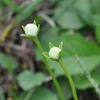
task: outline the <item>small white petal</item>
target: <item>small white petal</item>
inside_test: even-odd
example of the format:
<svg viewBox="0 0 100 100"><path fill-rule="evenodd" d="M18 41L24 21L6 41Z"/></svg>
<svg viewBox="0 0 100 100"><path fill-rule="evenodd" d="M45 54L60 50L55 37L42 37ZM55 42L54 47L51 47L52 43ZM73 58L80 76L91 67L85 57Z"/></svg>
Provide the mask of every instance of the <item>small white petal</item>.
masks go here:
<svg viewBox="0 0 100 100"><path fill-rule="evenodd" d="M59 54L61 51L61 49L57 47L52 47L49 52L49 57L53 59L59 59Z"/></svg>
<svg viewBox="0 0 100 100"><path fill-rule="evenodd" d="M25 34L28 35L37 36L38 32L38 28L35 24L31 23L29 24L27 24L24 28Z"/></svg>

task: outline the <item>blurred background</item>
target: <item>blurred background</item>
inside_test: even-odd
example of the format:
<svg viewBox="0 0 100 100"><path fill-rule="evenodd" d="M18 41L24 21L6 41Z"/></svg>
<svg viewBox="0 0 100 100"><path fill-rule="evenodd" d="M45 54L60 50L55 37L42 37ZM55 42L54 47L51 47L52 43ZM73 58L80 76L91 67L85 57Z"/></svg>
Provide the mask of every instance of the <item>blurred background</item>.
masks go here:
<svg viewBox="0 0 100 100"><path fill-rule="evenodd" d="M56 90L51 78L48 73L44 66L41 55L38 50L33 41L23 37L19 35L25 32L22 29L22 25L26 26L25 25L32 22L36 19L37 25L40 24L40 31L38 37L45 51L48 51L48 43L51 42L57 47L61 40L64 42L63 51L63 61L67 68L73 78L75 85L78 94L79 100L99 100L98 96L93 87L89 81L86 77L81 67L85 67L87 71L89 71L94 80L100 85L100 0L0 0L0 100L61 100ZM57 63L52 61L48 59L51 68L57 78L65 96L66 100L73 100L71 91L68 80L65 77L63 71ZM80 64L75 56L75 55L79 55L79 61L81 62L81 66Z"/></svg>

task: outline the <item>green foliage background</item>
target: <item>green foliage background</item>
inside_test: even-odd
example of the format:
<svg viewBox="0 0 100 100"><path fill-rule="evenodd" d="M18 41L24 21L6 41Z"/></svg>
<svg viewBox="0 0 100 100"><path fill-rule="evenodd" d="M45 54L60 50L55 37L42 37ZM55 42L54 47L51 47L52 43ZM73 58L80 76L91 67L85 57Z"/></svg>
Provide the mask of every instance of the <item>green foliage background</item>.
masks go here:
<svg viewBox="0 0 100 100"><path fill-rule="evenodd" d="M74 55L78 55L80 58L80 60L91 74L95 80L100 86L100 73L99 75L100 69L100 0L47 0L36 0L32 2L26 6L22 7L23 6L19 5L12 0L0 0L0 9L4 9L4 7L7 7L11 9L13 13L17 13L14 17L15 22L13 27L21 26L20 24L26 20L31 21L34 19L39 23L41 24L41 29L39 35L39 39L45 51L48 51L48 43L51 42L57 47L61 40L62 41L64 42L63 51L63 61L74 80L77 91L80 90L84 90L91 87L92 88L91 84L83 73L83 72ZM47 82L51 82L53 89L48 89L43 84L47 83L44 80L50 76L47 73L39 72L32 73L31 70L24 70L18 75L14 75L14 73L15 69L19 66L18 62L11 56L6 55L2 53L0 53L0 67L7 69L8 71L14 78L18 83L18 85L23 91L20 96L15 90L14 99L15 100L59 100L59 97L56 90L55 90L53 85L52 80ZM51 68L59 81L60 84L62 88L66 98L67 99L71 98L71 92L69 86L68 81L65 79L63 70L60 67L56 62L51 62L53 61L48 60L51 67ZM42 60L40 53L38 51L37 47L35 47L36 59L38 61ZM0 91L0 100L5 100L4 94ZM0 20L2 20L2 16L6 14L5 13L4 11L0 17ZM89 39L88 35L93 36L93 39ZM47 7L45 6L41 6L46 3L47 3ZM42 10L38 10L42 7L43 7ZM89 32L85 30L87 30L92 30ZM28 96L29 94L32 94L28 97Z"/></svg>

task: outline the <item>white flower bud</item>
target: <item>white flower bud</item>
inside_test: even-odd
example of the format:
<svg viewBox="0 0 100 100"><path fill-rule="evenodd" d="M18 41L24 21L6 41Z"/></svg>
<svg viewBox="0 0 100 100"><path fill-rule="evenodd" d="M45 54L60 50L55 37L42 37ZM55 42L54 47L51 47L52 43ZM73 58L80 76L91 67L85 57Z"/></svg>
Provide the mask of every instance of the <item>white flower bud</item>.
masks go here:
<svg viewBox="0 0 100 100"><path fill-rule="evenodd" d="M25 32L26 35L37 36L38 32L38 26L37 28L36 24L31 23L29 24L28 24L24 27L23 28Z"/></svg>
<svg viewBox="0 0 100 100"><path fill-rule="evenodd" d="M49 57L52 59L58 60L60 57L60 55L61 49L57 47L52 47L49 52Z"/></svg>

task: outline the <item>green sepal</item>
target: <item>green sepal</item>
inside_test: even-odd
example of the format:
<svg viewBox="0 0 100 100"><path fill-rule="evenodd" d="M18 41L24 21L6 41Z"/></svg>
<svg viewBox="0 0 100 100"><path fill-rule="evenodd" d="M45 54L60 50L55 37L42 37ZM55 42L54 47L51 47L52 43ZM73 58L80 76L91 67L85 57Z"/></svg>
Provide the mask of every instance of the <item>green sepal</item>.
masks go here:
<svg viewBox="0 0 100 100"><path fill-rule="evenodd" d="M62 55L62 51L60 51L59 55L59 59L57 60L61 59Z"/></svg>
<svg viewBox="0 0 100 100"><path fill-rule="evenodd" d="M55 46L50 42L49 43L49 47L50 49Z"/></svg>
<svg viewBox="0 0 100 100"><path fill-rule="evenodd" d="M42 52L43 56L47 57L45 58L50 58L49 55L49 53L47 52Z"/></svg>
<svg viewBox="0 0 100 100"><path fill-rule="evenodd" d="M32 35L31 35L27 35L28 38L34 41L34 39L37 37Z"/></svg>
<svg viewBox="0 0 100 100"><path fill-rule="evenodd" d="M50 58L50 59L54 61L58 61L58 59Z"/></svg>
<svg viewBox="0 0 100 100"><path fill-rule="evenodd" d="M37 25L36 24L36 21L34 19L33 24Z"/></svg>
<svg viewBox="0 0 100 100"><path fill-rule="evenodd" d="M27 37L27 35L26 34L22 34L19 36Z"/></svg>
<svg viewBox="0 0 100 100"><path fill-rule="evenodd" d="M30 35L23 34L19 35L33 40L35 37L36 36Z"/></svg>
<svg viewBox="0 0 100 100"><path fill-rule="evenodd" d="M60 45L59 43L59 47L62 51L63 44L63 41L61 41Z"/></svg>
<svg viewBox="0 0 100 100"><path fill-rule="evenodd" d="M25 26L22 26L23 31L25 28Z"/></svg>
<svg viewBox="0 0 100 100"><path fill-rule="evenodd" d="M40 31L40 23L38 26L38 35Z"/></svg>

